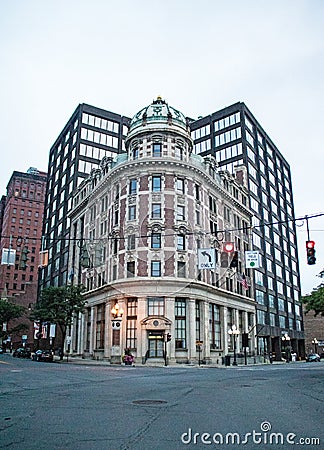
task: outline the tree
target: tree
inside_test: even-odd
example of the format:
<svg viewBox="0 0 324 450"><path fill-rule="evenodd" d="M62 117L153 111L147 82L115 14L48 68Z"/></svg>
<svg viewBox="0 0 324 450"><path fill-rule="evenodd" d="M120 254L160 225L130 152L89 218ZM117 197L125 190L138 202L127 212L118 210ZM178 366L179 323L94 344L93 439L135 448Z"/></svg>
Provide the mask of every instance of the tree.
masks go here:
<svg viewBox="0 0 324 450"><path fill-rule="evenodd" d="M1 298L0 301L0 321L1 333L0 335L2 339L6 339L9 334L10 334L12 330L7 329L3 329L3 324L7 324L12 320L20 317L24 314L25 310L23 306L15 304L6 298Z"/></svg>
<svg viewBox="0 0 324 450"><path fill-rule="evenodd" d="M305 312L314 311L316 317L320 313L323 317L324 315L324 285L323 287L322 285L318 287L313 289L313 291L309 294L302 297L302 302L306 305L306 309Z"/></svg>
<svg viewBox="0 0 324 450"><path fill-rule="evenodd" d="M61 287L54 287L52 286L44 289L41 293L39 301L34 306L33 312L31 316L33 320L37 320L42 323L47 322L57 324L61 330L62 340L61 347L64 348L64 344L68 328L71 326L74 315L83 312L86 301L81 294L85 289L83 285L68 285ZM61 351L61 359L63 358L63 354Z"/></svg>

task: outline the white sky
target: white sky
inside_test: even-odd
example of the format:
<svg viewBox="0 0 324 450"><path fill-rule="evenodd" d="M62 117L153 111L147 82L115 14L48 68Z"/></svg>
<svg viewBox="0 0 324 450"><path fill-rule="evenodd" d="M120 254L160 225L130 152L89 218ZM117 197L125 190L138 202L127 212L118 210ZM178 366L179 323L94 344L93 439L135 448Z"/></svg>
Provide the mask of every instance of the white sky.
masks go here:
<svg viewBox="0 0 324 450"><path fill-rule="evenodd" d="M12 1L0 0L0 147L1 151L0 178L0 195L6 195L6 186L13 171L26 171L30 166L47 171L49 149L78 104L85 103L131 117L159 95L186 115L195 118L209 114L238 101L244 101L289 163L292 171L296 218L323 212L323 183L324 51L324 2L320 0L234 0L230 1L216 0L79 0L18 0ZM316 275L324 268L324 216L310 221L311 238L316 241L316 266L307 266L305 244L307 237L305 224L298 229L302 293L309 292L322 281Z"/></svg>

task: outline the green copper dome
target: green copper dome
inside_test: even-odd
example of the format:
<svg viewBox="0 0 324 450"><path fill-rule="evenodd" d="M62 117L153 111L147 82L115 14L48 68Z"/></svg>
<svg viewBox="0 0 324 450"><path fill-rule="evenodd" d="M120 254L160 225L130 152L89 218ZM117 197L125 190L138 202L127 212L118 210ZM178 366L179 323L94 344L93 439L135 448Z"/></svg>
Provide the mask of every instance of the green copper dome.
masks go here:
<svg viewBox="0 0 324 450"><path fill-rule="evenodd" d="M131 133L138 127L154 125L154 127L160 128L162 125L163 129L166 125L172 126L179 127L187 131L188 130L187 121L185 117L181 112L170 106L160 97L157 97L150 105L142 109L136 114L134 116L131 121L129 131Z"/></svg>

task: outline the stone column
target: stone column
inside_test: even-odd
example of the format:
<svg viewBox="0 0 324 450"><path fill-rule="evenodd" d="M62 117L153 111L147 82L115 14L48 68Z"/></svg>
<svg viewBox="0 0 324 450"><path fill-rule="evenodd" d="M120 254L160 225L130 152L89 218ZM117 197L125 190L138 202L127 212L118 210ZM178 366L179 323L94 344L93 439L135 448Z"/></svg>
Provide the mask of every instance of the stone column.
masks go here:
<svg viewBox="0 0 324 450"><path fill-rule="evenodd" d="M137 312L137 342L136 363L143 364L148 348L148 342L146 330L142 329L141 322L147 315L147 301L146 297L138 297Z"/></svg>
<svg viewBox="0 0 324 450"><path fill-rule="evenodd" d="M173 297L166 297L165 300L165 317L171 321L171 329L169 330L165 330L165 331L170 333L171 335L171 341L167 343L167 352L168 362L171 363L175 363L176 361L175 348L175 298Z"/></svg>
<svg viewBox="0 0 324 450"><path fill-rule="evenodd" d="M228 311L226 306L222 306L224 307L221 307L221 314L222 318L221 319L221 323L223 324L222 335L222 341L224 352L224 356L228 354L228 336L229 338L228 332L228 328L227 315Z"/></svg>
<svg viewBox="0 0 324 450"><path fill-rule="evenodd" d="M112 328L111 323L111 303L112 302L108 301L105 304L105 321L104 342L104 360L109 360L111 356L111 332Z"/></svg>
<svg viewBox="0 0 324 450"><path fill-rule="evenodd" d="M93 306L91 308L91 319L90 336L90 340L89 352L93 357L93 354L95 346L95 341L96 319L96 308L97 307Z"/></svg>
<svg viewBox="0 0 324 450"><path fill-rule="evenodd" d="M189 362L192 362L197 359L196 350L196 318L195 303L195 299L190 297L187 301L188 309L187 324L188 322L187 337L188 359Z"/></svg>
<svg viewBox="0 0 324 450"><path fill-rule="evenodd" d="M211 362L210 349L210 341L209 334L210 336L209 314L209 302L207 301L202 301L202 314L201 321L203 342L202 353L202 358L206 363L207 364Z"/></svg>

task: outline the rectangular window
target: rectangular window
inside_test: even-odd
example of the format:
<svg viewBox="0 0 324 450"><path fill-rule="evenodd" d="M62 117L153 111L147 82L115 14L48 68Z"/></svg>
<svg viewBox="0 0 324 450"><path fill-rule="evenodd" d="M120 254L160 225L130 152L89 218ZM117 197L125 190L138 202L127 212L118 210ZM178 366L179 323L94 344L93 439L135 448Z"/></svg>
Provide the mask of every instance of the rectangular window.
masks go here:
<svg viewBox="0 0 324 450"><path fill-rule="evenodd" d="M178 235L177 238L177 250L185 250L185 235Z"/></svg>
<svg viewBox="0 0 324 450"><path fill-rule="evenodd" d="M156 219L160 219L161 217L161 204L159 203L153 203L152 206L152 218Z"/></svg>
<svg viewBox="0 0 324 450"><path fill-rule="evenodd" d="M184 193L184 188L185 184L184 183L184 179L182 179L178 178L176 181L176 190L181 193Z"/></svg>
<svg viewBox="0 0 324 450"><path fill-rule="evenodd" d="M161 192L161 188L162 184L161 176L158 176L156 175L152 177L152 191L155 192Z"/></svg>
<svg viewBox="0 0 324 450"><path fill-rule="evenodd" d="M176 220L179 221L184 221L185 219L185 207L181 205L178 205L177 208L177 213Z"/></svg>
<svg viewBox="0 0 324 450"><path fill-rule="evenodd" d="M130 207L129 205L128 214L128 220L135 220L136 218L136 207L135 205L131 205Z"/></svg>
<svg viewBox="0 0 324 450"><path fill-rule="evenodd" d="M176 299L175 302L175 349L182 349L186 348L186 299Z"/></svg>
<svg viewBox="0 0 324 450"><path fill-rule="evenodd" d="M137 346L137 300L136 298L127 300L127 316L126 339L126 348L134 349L135 350Z"/></svg>
<svg viewBox="0 0 324 450"><path fill-rule="evenodd" d="M131 179L129 185L129 194L136 194L137 190L137 179Z"/></svg>
<svg viewBox="0 0 324 450"><path fill-rule="evenodd" d="M151 247L157 249L161 248L161 233L152 233L151 240Z"/></svg>
<svg viewBox="0 0 324 450"><path fill-rule="evenodd" d="M217 349L221 348L221 330L220 315L220 311L219 306L214 304L210 304L209 307L209 312L210 334L210 348L213 349Z"/></svg>
<svg viewBox="0 0 324 450"><path fill-rule="evenodd" d="M181 278L185 278L186 276L186 263L181 261L178 261L177 264L177 276Z"/></svg>
<svg viewBox="0 0 324 450"><path fill-rule="evenodd" d="M96 349L103 349L104 347L104 340L105 320L105 304L97 305L96 331Z"/></svg>
<svg viewBox="0 0 324 450"><path fill-rule="evenodd" d="M135 262L133 261L129 262L127 262L127 278L131 278L135 276Z"/></svg>
<svg viewBox="0 0 324 450"><path fill-rule="evenodd" d="M156 157L161 157L162 155L162 144L160 143L154 143L153 146L153 156Z"/></svg>
<svg viewBox="0 0 324 450"><path fill-rule="evenodd" d="M148 297L148 316L164 316L164 298L162 297Z"/></svg>
<svg viewBox="0 0 324 450"><path fill-rule="evenodd" d="M151 276L154 277L160 277L161 275L161 261L151 261Z"/></svg>
<svg viewBox="0 0 324 450"><path fill-rule="evenodd" d="M129 235L127 239L128 245L128 250L131 250L135 249L135 234L131 234L133 235Z"/></svg>

